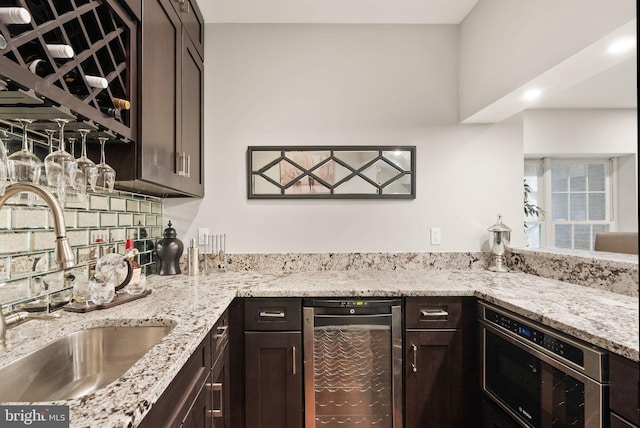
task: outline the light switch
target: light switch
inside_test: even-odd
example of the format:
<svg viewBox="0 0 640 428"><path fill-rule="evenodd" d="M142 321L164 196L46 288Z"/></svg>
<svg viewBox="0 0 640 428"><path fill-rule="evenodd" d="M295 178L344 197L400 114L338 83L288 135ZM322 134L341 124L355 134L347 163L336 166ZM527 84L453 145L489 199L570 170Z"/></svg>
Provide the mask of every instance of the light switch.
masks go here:
<svg viewBox="0 0 640 428"><path fill-rule="evenodd" d="M430 235L431 245L440 245L441 243L441 229L439 228L435 228L435 227L430 229Z"/></svg>

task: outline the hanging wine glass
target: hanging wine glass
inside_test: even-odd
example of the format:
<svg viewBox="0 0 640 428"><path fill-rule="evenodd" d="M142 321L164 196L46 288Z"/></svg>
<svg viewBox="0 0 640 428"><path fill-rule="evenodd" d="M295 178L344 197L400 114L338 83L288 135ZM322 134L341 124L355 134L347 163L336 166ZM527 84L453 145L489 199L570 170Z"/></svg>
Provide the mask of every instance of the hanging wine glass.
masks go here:
<svg viewBox="0 0 640 428"><path fill-rule="evenodd" d="M49 148L48 152L50 155L53 151L53 139L56 129L47 128L43 130L47 135L48 146ZM43 161L40 166L39 184L44 186L48 186L48 183L45 165Z"/></svg>
<svg viewBox="0 0 640 428"><path fill-rule="evenodd" d="M33 123L34 119L15 119L21 124L23 132L22 149L14 153L7 158L7 163L9 171L9 176L12 183L21 182L25 182L38 183L41 162L39 158L29 150L27 130L29 124Z"/></svg>
<svg viewBox="0 0 640 428"><path fill-rule="evenodd" d="M113 192L115 182L115 178L116 174L114 169L106 163L105 154L105 144L108 138L104 137L99 137L98 139L101 145L101 160L97 167L98 172L97 179L97 188L102 191L109 193Z"/></svg>
<svg viewBox="0 0 640 428"><path fill-rule="evenodd" d="M75 158L65 150L64 133L64 125L70 121L67 119L51 119L58 124L60 132L59 145L59 149L46 156L44 160L47 174L47 180L49 185L58 189L58 198L62 203L65 199L66 191L73 186L75 180L76 168Z"/></svg>
<svg viewBox="0 0 640 428"><path fill-rule="evenodd" d="M85 172L78 168L77 161L75 158L75 147L76 137L69 137L68 140L71 146L70 153L75 161L75 175L74 179L72 183L72 187L77 195L82 195L86 193L86 178L84 173Z"/></svg>
<svg viewBox="0 0 640 428"><path fill-rule="evenodd" d="M88 190L89 189L94 193L96 190L96 183L98 176L98 170L96 164L92 160L87 157L86 142L87 135L90 131L90 129L77 129L81 136L81 140L82 144L81 149L81 157L76 160L78 171L83 173L84 183L84 188Z"/></svg>

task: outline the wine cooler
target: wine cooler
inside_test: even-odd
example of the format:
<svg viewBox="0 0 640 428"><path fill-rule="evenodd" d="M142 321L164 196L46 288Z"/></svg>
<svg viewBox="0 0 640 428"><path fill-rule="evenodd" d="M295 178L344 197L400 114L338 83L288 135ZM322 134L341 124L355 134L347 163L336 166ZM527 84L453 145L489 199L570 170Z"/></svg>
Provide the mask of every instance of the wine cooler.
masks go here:
<svg viewBox="0 0 640 428"><path fill-rule="evenodd" d="M305 299L303 311L304 330L305 412L305 427L348 428L367 427L402 428L402 360L401 299L350 299Z"/></svg>

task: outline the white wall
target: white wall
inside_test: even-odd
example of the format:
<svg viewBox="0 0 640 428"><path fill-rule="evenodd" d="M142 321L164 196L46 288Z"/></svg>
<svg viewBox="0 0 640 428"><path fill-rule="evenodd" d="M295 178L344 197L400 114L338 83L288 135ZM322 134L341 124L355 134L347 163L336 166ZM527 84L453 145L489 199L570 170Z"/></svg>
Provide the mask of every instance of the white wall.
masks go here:
<svg viewBox="0 0 640 428"><path fill-rule="evenodd" d="M501 0L481 0L460 24L460 120L465 119L580 51L636 17L636 2L632 0L547 0L525 1Z"/></svg>
<svg viewBox="0 0 640 428"><path fill-rule="evenodd" d="M538 158L547 157L617 157L617 204L614 208L618 231L638 231L638 198L637 157L638 138L637 109L589 109L577 110L563 109L561 110L528 110L523 113L523 142L525 156Z"/></svg>
<svg viewBox="0 0 640 428"><path fill-rule="evenodd" d="M183 242L197 235L197 227L208 227L212 233L227 233L228 252L328 252L479 251L488 236L487 230L499 212L514 230L512 238L515 245L522 244L522 134L521 119L494 125L458 125L457 120L457 26L420 25L206 25L205 119L206 195L202 200L179 199L166 201L165 217L172 220ZM246 200L246 148L250 145L323 145L417 145L417 199L408 201L280 200ZM428 240L430 226L442 228L442 246L430 246Z"/></svg>
<svg viewBox="0 0 640 428"><path fill-rule="evenodd" d="M638 138L637 109L563 109L551 110L525 110L523 123L524 133L524 155L543 155L604 154L608 155L637 153Z"/></svg>
<svg viewBox="0 0 640 428"><path fill-rule="evenodd" d="M638 193L637 154L618 157L617 159L618 175L617 179L619 184L618 188L616 217L618 222L617 227L617 231L634 232L638 232Z"/></svg>

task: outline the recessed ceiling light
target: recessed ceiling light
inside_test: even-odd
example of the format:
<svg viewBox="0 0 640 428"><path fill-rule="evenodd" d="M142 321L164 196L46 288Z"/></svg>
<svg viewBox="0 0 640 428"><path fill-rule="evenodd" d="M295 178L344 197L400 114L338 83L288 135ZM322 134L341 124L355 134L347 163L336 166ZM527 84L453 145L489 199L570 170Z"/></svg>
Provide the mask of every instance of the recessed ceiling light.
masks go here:
<svg viewBox="0 0 640 428"><path fill-rule="evenodd" d="M636 43L635 39L630 37L626 37L628 38L621 39L614 42L608 47L608 52L614 54L619 54L624 53L628 51L634 47Z"/></svg>
<svg viewBox="0 0 640 428"><path fill-rule="evenodd" d="M529 101L531 101L537 99L542 94L541 90L537 89L531 89L526 91L523 95L523 99Z"/></svg>

